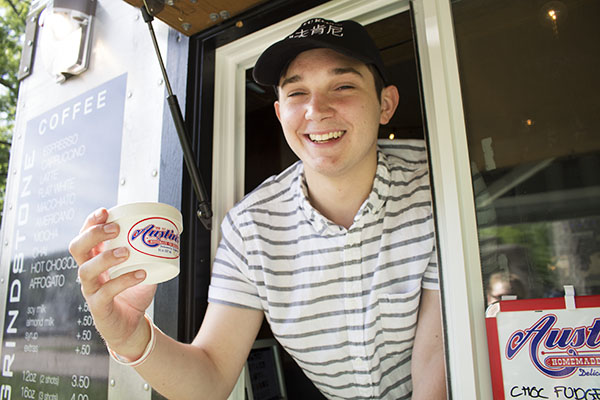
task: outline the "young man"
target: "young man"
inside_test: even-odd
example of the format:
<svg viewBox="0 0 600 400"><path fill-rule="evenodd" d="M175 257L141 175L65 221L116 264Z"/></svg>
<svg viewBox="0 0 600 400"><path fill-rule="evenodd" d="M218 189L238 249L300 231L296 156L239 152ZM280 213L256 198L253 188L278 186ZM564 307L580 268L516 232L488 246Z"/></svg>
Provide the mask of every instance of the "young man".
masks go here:
<svg viewBox="0 0 600 400"><path fill-rule="evenodd" d="M142 317L154 294L154 286L134 286L145 278L142 270L107 281L106 269L127 259L125 248L103 253L100 243L115 236L119 226L105 223L107 214L103 208L90 216L69 249L80 266L81 286L98 328L117 359L132 364L151 385L169 398L226 398L235 383L265 316L276 338L326 396L333 399L445 399L445 377L435 244L427 168L377 151L377 128L390 120L398 104L398 90L389 85L379 53L363 27L352 21L337 22L312 18L287 38L268 48L256 63L254 74L259 83L277 86L278 99L274 106L288 143L301 160L278 176L270 178L233 208L222 223L223 238L215 261L209 295L210 302L202 327L191 345L178 343L160 332Z"/></svg>

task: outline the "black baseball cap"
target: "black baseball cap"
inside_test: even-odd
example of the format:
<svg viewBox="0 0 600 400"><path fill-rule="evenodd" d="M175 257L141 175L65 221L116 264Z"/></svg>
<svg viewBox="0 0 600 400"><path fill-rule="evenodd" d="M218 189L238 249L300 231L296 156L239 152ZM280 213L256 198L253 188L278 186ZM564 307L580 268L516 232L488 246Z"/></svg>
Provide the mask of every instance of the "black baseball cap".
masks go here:
<svg viewBox="0 0 600 400"><path fill-rule="evenodd" d="M272 45L263 52L256 63L253 72L254 78L259 84L278 86L282 70L300 53L311 49L322 48L328 48L368 64L374 65L387 85L389 81L378 49L364 27L355 21L349 20L337 22L320 18L313 18L304 22L299 28L286 38Z"/></svg>

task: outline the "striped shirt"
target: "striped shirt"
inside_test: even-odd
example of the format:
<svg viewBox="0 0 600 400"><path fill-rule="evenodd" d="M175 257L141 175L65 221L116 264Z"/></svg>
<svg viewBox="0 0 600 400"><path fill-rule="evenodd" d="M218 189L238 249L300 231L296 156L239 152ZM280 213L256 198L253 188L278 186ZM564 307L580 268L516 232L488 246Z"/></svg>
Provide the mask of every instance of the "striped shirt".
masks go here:
<svg viewBox="0 0 600 400"><path fill-rule="evenodd" d="M395 149L379 149L376 175L371 193L358 212L351 227L346 229L331 222L314 209L308 201L302 163L298 162L279 175L270 178L249 194L228 213L222 225L222 239L215 259L208 301L263 310L275 337L325 396L331 399L410 399L412 391L410 368L421 288L438 290L437 263L429 179L422 142L420 147L403 145ZM399 151L400 158L388 153Z"/></svg>

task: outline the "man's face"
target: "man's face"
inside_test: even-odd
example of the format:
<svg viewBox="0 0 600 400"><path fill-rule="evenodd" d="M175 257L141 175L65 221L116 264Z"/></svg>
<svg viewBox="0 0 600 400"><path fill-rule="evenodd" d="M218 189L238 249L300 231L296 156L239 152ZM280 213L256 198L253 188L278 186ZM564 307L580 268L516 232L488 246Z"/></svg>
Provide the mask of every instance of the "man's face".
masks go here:
<svg viewBox="0 0 600 400"><path fill-rule="evenodd" d="M304 163L304 167L307 173L317 173L329 176L340 176L353 173L364 167L372 169L376 166L376 145L379 123L386 124L392 116L397 104L397 89L392 86L384 88L380 100L376 92L373 75L365 64L329 49L312 49L299 54L290 64L285 74L279 82L279 99L275 104L275 109L289 146Z"/></svg>
<svg viewBox="0 0 600 400"><path fill-rule="evenodd" d="M499 280L495 280L493 284L490 287L487 294L487 299L488 305L501 300L503 295L511 294L511 288L509 283L505 281Z"/></svg>

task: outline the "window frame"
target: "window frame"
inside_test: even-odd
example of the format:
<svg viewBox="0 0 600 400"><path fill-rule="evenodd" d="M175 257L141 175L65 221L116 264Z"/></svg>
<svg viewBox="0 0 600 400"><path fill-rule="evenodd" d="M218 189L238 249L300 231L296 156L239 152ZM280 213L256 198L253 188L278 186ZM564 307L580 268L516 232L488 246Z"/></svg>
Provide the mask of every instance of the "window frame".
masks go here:
<svg viewBox="0 0 600 400"><path fill-rule="evenodd" d="M450 2L446 0L335 0L306 11L218 48L215 57L215 79L213 145L212 202L215 221L220 222L228 210L244 196L245 134L245 86L246 70L252 67L263 50L293 30L306 19L317 16L336 20L351 19L366 24L412 9L418 49L419 66L428 134L428 143L439 249L440 273L449 391L449 398L491 398L491 384L485 326L485 309L473 191L472 186ZM220 239L219 229L213 229L211 236L211 260L213 259Z"/></svg>

